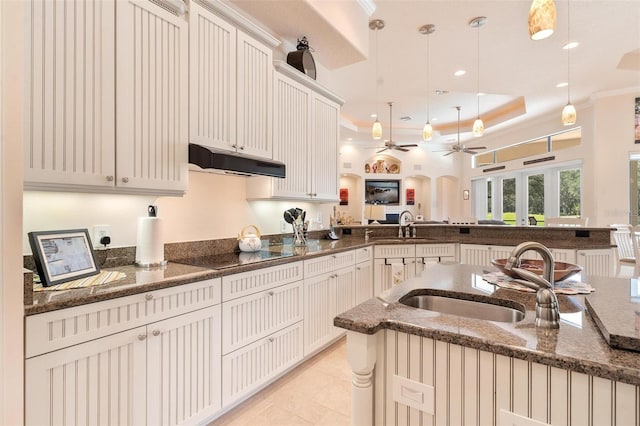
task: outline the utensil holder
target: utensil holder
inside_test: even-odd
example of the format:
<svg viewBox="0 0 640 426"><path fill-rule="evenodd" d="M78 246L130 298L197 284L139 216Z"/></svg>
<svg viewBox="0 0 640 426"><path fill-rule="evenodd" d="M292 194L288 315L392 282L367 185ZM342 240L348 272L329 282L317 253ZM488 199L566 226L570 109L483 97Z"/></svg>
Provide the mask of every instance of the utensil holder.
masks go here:
<svg viewBox="0 0 640 426"><path fill-rule="evenodd" d="M301 223L295 223L295 222L291 225L293 226L294 240L294 246L306 246L306 239L304 233L304 225Z"/></svg>

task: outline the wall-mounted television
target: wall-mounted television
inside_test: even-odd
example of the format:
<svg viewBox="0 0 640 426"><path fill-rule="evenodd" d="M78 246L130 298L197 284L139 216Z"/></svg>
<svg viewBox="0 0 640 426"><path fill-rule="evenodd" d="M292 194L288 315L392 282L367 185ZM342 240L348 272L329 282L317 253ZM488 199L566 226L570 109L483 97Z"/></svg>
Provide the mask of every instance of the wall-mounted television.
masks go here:
<svg viewBox="0 0 640 426"><path fill-rule="evenodd" d="M400 205L400 180L365 180L365 203L370 204Z"/></svg>

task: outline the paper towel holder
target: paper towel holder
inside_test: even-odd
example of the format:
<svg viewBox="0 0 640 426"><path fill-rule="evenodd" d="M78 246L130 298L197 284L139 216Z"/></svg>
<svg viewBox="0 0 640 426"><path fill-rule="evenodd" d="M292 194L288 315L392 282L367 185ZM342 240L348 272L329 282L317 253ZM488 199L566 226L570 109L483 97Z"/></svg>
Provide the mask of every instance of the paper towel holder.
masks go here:
<svg viewBox="0 0 640 426"><path fill-rule="evenodd" d="M138 257L140 254L141 246L140 237L140 230L138 230L138 241L136 247L136 259L134 263L135 267L146 268L150 268L166 266L168 262L166 260L147 262L139 260ZM153 205L149 205L147 209L148 217L153 218L157 218L157 206Z"/></svg>

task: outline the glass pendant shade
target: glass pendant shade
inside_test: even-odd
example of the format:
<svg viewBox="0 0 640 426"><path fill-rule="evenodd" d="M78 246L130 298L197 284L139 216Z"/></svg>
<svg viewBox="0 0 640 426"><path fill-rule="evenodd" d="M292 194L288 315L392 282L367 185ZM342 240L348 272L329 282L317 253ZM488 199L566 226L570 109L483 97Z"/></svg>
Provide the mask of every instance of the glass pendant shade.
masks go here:
<svg viewBox="0 0 640 426"><path fill-rule="evenodd" d="M372 130L372 139L377 140L381 139L382 135L382 128L381 124L377 118L373 125Z"/></svg>
<svg viewBox="0 0 640 426"><path fill-rule="evenodd" d="M473 136L475 137L479 137L483 135L484 131L484 125L483 121L479 118L478 118L474 121L473 128Z"/></svg>
<svg viewBox="0 0 640 426"><path fill-rule="evenodd" d="M541 40L552 35L555 29L556 21L556 11L555 2L552 0L533 0L529 11L528 26L530 36L532 40Z"/></svg>
<svg viewBox="0 0 640 426"><path fill-rule="evenodd" d="M567 103L562 112L562 123L566 126L575 124L576 122L577 115L575 107L570 103Z"/></svg>
<svg viewBox="0 0 640 426"><path fill-rule="evenodd" d="M423 141L428 141L432 140L433 134L433 130L432 125L428 121L423 128L423 134L422 132Z"/></svg>

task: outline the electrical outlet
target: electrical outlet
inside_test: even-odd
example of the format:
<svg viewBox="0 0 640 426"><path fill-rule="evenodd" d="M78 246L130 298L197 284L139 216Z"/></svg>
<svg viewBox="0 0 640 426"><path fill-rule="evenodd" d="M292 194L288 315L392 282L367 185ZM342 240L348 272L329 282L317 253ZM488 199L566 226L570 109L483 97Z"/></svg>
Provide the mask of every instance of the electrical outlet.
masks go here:
<svg viewBox="0 0 640 426"><path fill-rule="evenodd" d="M93 243L94 247L102 247L101 239L104 237L111 237L111 225L93 225Z"/></svg>

